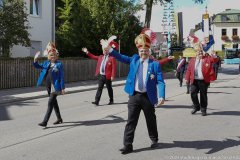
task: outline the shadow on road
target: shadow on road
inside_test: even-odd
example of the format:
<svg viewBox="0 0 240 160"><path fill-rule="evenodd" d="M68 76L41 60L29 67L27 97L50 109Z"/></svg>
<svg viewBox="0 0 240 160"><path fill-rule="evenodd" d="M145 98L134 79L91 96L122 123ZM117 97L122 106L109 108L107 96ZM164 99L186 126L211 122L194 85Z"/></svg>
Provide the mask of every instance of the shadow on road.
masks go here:
<svg viewBox="0 0 240 160"><path fill-rule="evenodd" d="M240 87L236 86L220 86L216 87L210 87L213 88L240 88Z"/></svg>
<svg viewBox="0 0 240 160"><path fill-rule="evenodd" d="M73 121L65 122L61 123L64 125L53 126L49 127L46 127L46 129L51 128L69 127L75 127L84 125L86 126L90 126L101 125L106 124L121 123L127 121L122 118L117 116L111 115L106 117L105 117L102 119L97 120L81 121ZM107 119L110 118L112 119Z"/></svg>
<svg viewBox="0 0 240 160"><path fill-rule="evenodd" d="M228 138L222 141L209 140L195 141L173 141L173 143L159 143L159 147L154 149L154 150L159 149L178 148L190 148L199 150L202 149L209 149L209 151L205 153L208 154L212 154L228 148L238 146L240 145L240 140L228 139ZM143 148L134 150L135 153L145 151L152 150L151 148L147 147L148 148ZM240 138L239 136L238 138Z"/></svg>
<svg viewBox="0 0 240 160"><path fill-rule="evenodd" d="M187 105L163 105L159 107L160 110L161 108L168 109L184 109L182 108L192 109L192 106L190 105L191 106ZM159 108L157 108L157 109L158 109Z"/></svg>
<svg viewBox="0 0 240 160"><path fill-rule="evenodd" d="M33 104L33 103L37 103L34 101L20 101L22 102L17 102L6 104L2 104L4 105L0 106L0 121L8 120L12 120L12 119L9 115L8 110L7 112L7 108L13 106L13 105L19 107L29 106Z"/></svg>
<svg viewBox="0 0 240 160"><path fill-rule="evenodd" d="M206 92L209 94L231 94L233 93L223 92Z"/></svg>
<svg viewBox="0 0 240 160"><path fill-rule="evenodd" d="M215 112L208 114L211 115L225 115L236 116L240 116L240 111L223 111L219 112Z"/></svg>

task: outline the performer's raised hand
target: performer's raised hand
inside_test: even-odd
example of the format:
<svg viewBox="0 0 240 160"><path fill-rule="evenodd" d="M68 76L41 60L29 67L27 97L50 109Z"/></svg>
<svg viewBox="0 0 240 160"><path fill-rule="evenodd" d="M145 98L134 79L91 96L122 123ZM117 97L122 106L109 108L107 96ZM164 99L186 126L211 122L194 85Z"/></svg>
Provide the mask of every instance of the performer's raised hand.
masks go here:
<svg viewBox="0 0 240 160"><path fill-rule="evenodd" d="M65 89L61 90L61 94L64 95L65 94L65 90L63 90Z"/></svg>
<svg viewBox="0 0 240 160"><path fill-rule="evenodd" d="M82 51L86 54L88 54L88 50L85 46L83 49L82 47Z"/></svg>
<svg viewBox="0 0 240 160"><path fill-rule="evenodd" d="M159 98L158 103L156 107L160 107L163 103L164 105L164 98Z"/></svg>
<svg viewBox="0 0 240 160"><path fill-rule="evenodd" d="M34 62L38 62L37 61L40 56L40 51L37 51L34 57Z"/></svg>
<svg viewBox="0 0 240 160"><path fill-rule="evenodd" d="M172 56L168 56L168 59L174 59L176 57Z"/></svg>

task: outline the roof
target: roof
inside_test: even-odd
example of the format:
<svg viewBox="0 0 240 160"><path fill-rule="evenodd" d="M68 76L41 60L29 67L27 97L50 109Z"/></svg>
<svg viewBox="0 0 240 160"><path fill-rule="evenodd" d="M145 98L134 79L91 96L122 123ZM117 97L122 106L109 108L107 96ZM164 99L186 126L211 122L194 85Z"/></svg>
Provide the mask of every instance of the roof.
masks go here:
<svg viewBox="0 0 240 160"><path fill-rule="evenodd" d="M216 16L215 14L215 17L213 21L213 23L240 23L240 10L236 9L226 9L226 10L222 12L217 14ZM225 18L224 19L226 19L227 20L223 20L223 19L223 17L227 17Z"/></svg>

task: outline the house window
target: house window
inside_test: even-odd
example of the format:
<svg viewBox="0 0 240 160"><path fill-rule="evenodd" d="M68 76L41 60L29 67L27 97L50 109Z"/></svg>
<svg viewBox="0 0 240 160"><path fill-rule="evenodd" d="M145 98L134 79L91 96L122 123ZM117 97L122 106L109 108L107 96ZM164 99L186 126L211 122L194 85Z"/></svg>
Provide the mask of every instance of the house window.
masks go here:
<svg viewBox="0 0 240 160"><path fill-rule="evenodd" d="M40 41L31 41L30 54L31 57L34 57L37 51L40 51L41 53L42 49L42 42Z"/></svg>
<svg viewBox="0 0 240 160"><path fill-rule="evenodd" d="M234 43L236 44L233 44L233 48L238 48L238 43Z"/></svg>
<svg viewBox="0 0 240 160"><path fill-rule="evenodd" d="M222 51L226 50L225 49L225 44L222 44Z"/></svg>
<svg viewBox="0 0 240 160"><path fill-rule="evenodd" d="M232 31L232 35L235 36L233 35L238 35L238 34L237 30L238 31L235 27Z"/></svg>
<svg viewBox="0 0 240 160"><path fill-rule="evenodd" d="M39 16L40 14L40 0L30 0L30 14L35 16Z"/></svg>
<svg viewBox="0 0 240 160"><path fill-rule="evenodd" d="M240 21L240 15L238 15L238 21Z"/></svg>
<svg viewBox="0 0 240 160"><path fill-rule="evenodd" d="M227 16L226 15L222 15L221 18L221 19L222 22L226 22L227 20Z"/></svg>
<svg viewBox="0 0 240 160"><path fill-rule="evenodd" d="M222 29L222 36L227 35L227 30L226 29Z"/></svg>

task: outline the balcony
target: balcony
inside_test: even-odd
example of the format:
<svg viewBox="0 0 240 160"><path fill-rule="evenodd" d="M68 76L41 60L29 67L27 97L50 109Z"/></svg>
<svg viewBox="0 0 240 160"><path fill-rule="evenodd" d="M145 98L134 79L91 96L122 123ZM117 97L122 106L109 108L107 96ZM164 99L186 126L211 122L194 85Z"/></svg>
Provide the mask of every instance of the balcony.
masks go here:
<svg viewBox="0 0 240 160"><path fill-rule="evenodd" d="M232 38L233 41L238 41L239 40L239 36L237 35L233 35Z"/></svg>
<svg viewBox="0 0 240 160"><path fill-rule="evenodd" d="M221 39L224 41L229 41L229 37L226 35L222 35Z"/></svg>

